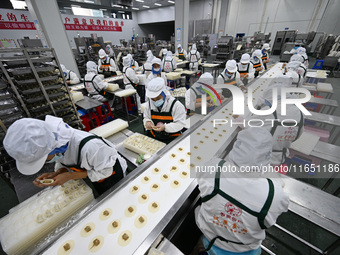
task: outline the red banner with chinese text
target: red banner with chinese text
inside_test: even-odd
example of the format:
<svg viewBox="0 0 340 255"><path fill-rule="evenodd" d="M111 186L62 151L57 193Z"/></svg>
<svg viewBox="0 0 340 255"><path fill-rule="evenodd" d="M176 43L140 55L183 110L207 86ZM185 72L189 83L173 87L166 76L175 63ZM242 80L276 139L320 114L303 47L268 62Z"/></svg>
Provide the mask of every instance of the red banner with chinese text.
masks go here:
<svg viewBox="0 0 340 255"><path fill-rule="evenodd" d="M110 26L86 25L80 25L68 24L64 24L66 30L71 30L88 31L109 31L122 32L122 27Z"/></svg>
<svg viewBox="0 0 340 255"><path fill-rule="evenodd" d="M15 29L30 30L34 30L36 29L33 22L6 22L0 21L0 29L11 29L11 30Z"/></svg>

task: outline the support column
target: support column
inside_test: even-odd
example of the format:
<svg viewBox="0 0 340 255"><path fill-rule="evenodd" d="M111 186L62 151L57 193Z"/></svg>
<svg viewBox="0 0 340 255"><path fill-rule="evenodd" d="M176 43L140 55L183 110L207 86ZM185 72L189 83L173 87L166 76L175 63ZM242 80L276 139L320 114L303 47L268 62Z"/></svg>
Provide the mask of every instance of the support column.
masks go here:
<svg viewBox="0 0 340 255"><path fill-rule="evenodd" d="M226 31L227 27L226 27L228 11L229 4L229 0L224 0L219 4L221 4L220 9L220 16L219 21L217 25L217 28L218 38L220 38L222 34L223 37L226 33Z"/></svg>
<svg viewBox="0 0 340 255"><path fill-rule="evenodd" d="M64 64L68 69L73 71L80 77L78 69L69 41L59 10L56 0L25 0L29 11L33 19L44 46L47 47L54 48L57 56L61 64Z"/></svg>
<svg viewBox="0 0 340 255"><path fill-rule="evenodd" d="M185 50L188 50L188 39L189 19L189 2L191 1L185 0L176 0L175 5L175 45L176 49L179 42Z"/></svg>

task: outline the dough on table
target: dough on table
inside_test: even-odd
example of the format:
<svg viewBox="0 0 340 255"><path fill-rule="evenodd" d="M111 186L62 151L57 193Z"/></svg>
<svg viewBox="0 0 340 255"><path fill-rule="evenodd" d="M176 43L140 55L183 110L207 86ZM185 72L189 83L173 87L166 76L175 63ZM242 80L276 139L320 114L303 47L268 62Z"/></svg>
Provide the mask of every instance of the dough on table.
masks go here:
<svg viewBox="0 0 340 255"><path fill-rule="evenodd" d="M177 180L173 180L175 181L172 181L170 185L171 185L172 188L178 188L180 186L180 182Z"/></svg>
<svg viewBox="0 0 340 255"><path fill-rule="evenodd" d="M161 176L161 180L165 182L170 180L170 176L168 174L164 174Z"/></svg>
<svg viewBox="0 0 340 255"><path fill-rule="evenodd" d="M138 201L143 204L144 203L146 203L149 199L149 195L144 193L144 195L143 193L140 197L139 195Z"/></svg>
<svg viewBox="0 0 340 255"><path fill-rule="evenodd" d="M170 158L174 159L176 156L176 154L172 153L170 154Z"/></svg>
<svg viewBox="0 0 340 255"><path fill-rule="evenodd" d="M108 226L108 232L113 234L114 233L115 233L120 229L121 225L121 221L117 219L115 220L114 220L111 222L110 223Z"/></svg>
<svg viewBox="0 0 340 255"><path fill-rule="evenodd" d="M178 171L178 167L176 166L172 166L170 169L171 172L177 172Z"/></svg>
<svg viewBox="0 0 340 255"><path fill-rule="evenodd" d="M150 188L151 191L154 192L158 191L160 188L160 184L156 183L155 183L151 185Z"/></svg>
<svg viewBox="0 0 340 255"><path fill-rule="evenodd" d="M153 213L157 212L160 208L160 204L158 202L154 201L155 202L151 202L148 207L149 211Z"/></svg>
<svg viewBox="0 0 340 255"><path fill-rule="evenodd" d="M183 170L180 174L180 177L184 179L189 177L189 176L188 172L184 171Z"/></svg>
<svg viewBox="0 0 340 255"><path fill-rule="evenodd" d="M161 171L161 169L157 167L155 167L152 171L153 174L159 174Z"/></svg>
<svg viewBox="0 0 340 255"><path fill-rule="evenodd" d="M130 189L130 193L132 194L134 194L138 193L139 189L139 186L134 185L134 187L133 185Z"/></svg>
<svg viewBox="0 0 340 255"><path fill-rule="evenodd" d="M80 232L81 237L86 237L92 234L95 228L95 224L93 223L87 223L87 224L83 226Z"/></svg>
<svg viewBox="0 0 340 255"><path fill-rule="evenodd" d="M181 147L179 147L178 150L179 152L183 152L184 149Z"/></svg>
<svg viewBox="0 0 340 255"><path fill-rule="evenodd" d="M141 228L145 226L147 222L147 217L144 215L140 215L138 216L137 216L134 223L137 228Z"/></svg>
<svg viewBox="0 0 340 255"><path fill-rule="evenodd" d="M193 154L191 152L187 152L186 155L187 156L189 157Z"/></svg>
<svg viewBox="0 0 340 255"><path fill-rule="evenodd" d="M99 217L101 220L105 220L109 218L112 214L112 210L109 208L104 209L100 214Z"/></svg>
<svg viewBox="0 0 340 255"><path fill-rule="evenodd" d="M132 232L128 230L123 231L119 236L118 239L118 244L121 246L125 246L129 244L132 238Z"/></svg>
<svg viewBox="0 0 340 255"><path fill-rule="evenodd" d="M147 184L150 180L150 177L149 176L146 176L142 177L141 181L143 184Z"/></svg>
<svg viewBox="0 0 340 255"><path fill-rule="evenodd" d="M91 252L96 252L100 250L104 243L104 237L102 236L97 236L93 238L90 242L88 246L88 250Z"/></svg>
<svg viewBox="0 0 340 255"><path fill-rule="evenodd" d="M67 255L71 253L74 248L75 244L76 243L72 240L68 240L66 241L59 247L58 252L57 254L60 255Z"/></svg>
<svg viewBox="0 0 340 255"><path fill-rule="evenodd" d="M186 162L186 160L182 158L180 159L179 159L178 163L181 164L185 164Z"/></svg>
<svg viewBox="0 0 340 255"><path fill-rule="evenodd" d="M131 217L135 214L137 209L136 206L132 205L130 206L128 206L125 211L125 216L127 217Z"/></svg>

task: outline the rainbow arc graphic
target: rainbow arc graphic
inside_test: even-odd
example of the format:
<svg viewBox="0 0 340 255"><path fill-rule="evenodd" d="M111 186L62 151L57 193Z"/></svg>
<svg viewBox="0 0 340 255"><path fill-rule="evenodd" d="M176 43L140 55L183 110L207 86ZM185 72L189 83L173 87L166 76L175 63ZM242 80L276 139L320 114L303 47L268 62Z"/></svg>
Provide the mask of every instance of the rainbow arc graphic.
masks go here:
<svg viewBox="0 0 340 255"><path fill-rule="evenodd" d="M220 97L216 90L211 86L205 83L201 82L196 82L199 84L205 87L206 88L200 87L196 89L201 90L207 93L202 95L201 113L202 115L206 115L207 114L206 109L207 105L206 94L208 94L213 101L216 106L218 105L217 100L219 101L220 105L222 105L222 102Z"/></svg>

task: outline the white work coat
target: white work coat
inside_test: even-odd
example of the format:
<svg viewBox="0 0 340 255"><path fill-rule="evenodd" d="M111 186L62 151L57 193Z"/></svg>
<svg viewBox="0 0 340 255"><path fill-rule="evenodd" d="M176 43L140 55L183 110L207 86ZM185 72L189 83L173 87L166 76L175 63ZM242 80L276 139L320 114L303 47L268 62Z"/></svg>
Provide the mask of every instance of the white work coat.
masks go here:
<svg viewBox="0 0 340 255"><path fill-rule="evenodd" d="M152 72L152 63L147 61L147 63L146 61L142 68L142 73L147 75L145 76L148 77Z"/></svg>
<svg viewBox="0 0 340 255"><path fill-rule="evenodd" d="M65 76L66 81L70 81L70 85L79 84L80 82L80 81L77 75L72 71L68 71L67 74L66 78Z"/></svg>
<svg viewBox="0 0 340 255"><path fill-rule="evenodd" d="M106 144L100 139L92 139L85 144L81 151L81 159L80 163L81 167L86 169L87 171L88 178L93 182L99 181L112 175L113 167L118 159L122 168L124 176L127 168L127 164L125 160L120 156L112 143L107 140L104 141L112 147L110 147ZM65 152L63 157L56 162L55 166L55 170L65 167L61 164L70 165L76 165L78 158L79 145L82 139L91 135L92 134L79 130L75 130L69 142L67 151Z"/></svg>
<svg viewBox="0 0 340 255"><path fill-rule="evenodd" d="M248 63L247 65L242 65L241 63L237 63L238 70L237 74L236 75L236 83L239 85L244 85L243 80L246 79L248 80L248 84L250 82L254 79L255 70L252 63ZM248 76L247 78L241 78L241 73L238 71L246 71L248 70ZM249 65L249 69L248 69L248 65Z"/></svg>
<svg viewBox="0 0 340 255"><path fill-rule="evenodd" d="M113 57L110 57L108 55L106 61L102 61L100 58L98 61L98 73L103 72L103 70L100 70L101 66L104 65L110 65L109 67L109 71L114 72L118 70L118 69L114 60Z"/></svg>
<svg viewBox="0 0 340 255"><path fill-rule="evenodd" d="M221 73L220 74L217 79L217 84L224 84L230 82L234 79L236 79L237 75L238 72L236 70L236 72L232 74L230 78L226 76L225 71L227 69L223 69L225 70ZM238 76L239 78L239 73Z"/></svg>
<svg viewBox="0 0 340 255"><path fill-rule="evenodd" d="M218 194L209 200L201 204L195 211L195 217L197 225L207 239L210 241L218 235L228 240L245 244L245 245L222 241L218 239L214 242L214 245L224 250L234 252L243 252L258 249L265 237L265 230L260 227L257 217L240 208L222 196ZM220 178L220 190L227 194L253 211L260 212L267 199L269 191L269 185L267 179L261 177L260 173L252 172L247 173L227 172L222 172ZM264 225L268 228L274 224L280 214L288 210L289 199L288 195L284 192L279 182L273 179L274 189L274 196L267 215L264 220ZM203 198L212 193L214 189L215 175L200 172L196 174L201 197ZM220 159L215 158L205 165L213 166L218 165ZM228 157L224 166L235 166Z"/></svg>
<svg viewBox="0 0 340 255"><path fill-rule="evenodd" d="M256 60L255 62L254 58L251 58L250 62L254 65L253 66L257 65L257 64L261 63L261 64L260 68L261 66L264 70L264 66L261 58L258 58L257 62ZM254 73L256 70L255 71L256 68L254 67ZM258 68L260 67L256 67Z"/></svg>
<svg viewBox="0 0 340 255"><path fill-rule="evenodd" d="M132 81L134 84L138 84L139 82L139 80L137 76L135 71L130 67L124 67L123 70L123 80L125 87L125 89L136 89L136 87L131 84ZM142 110L141 109L141 103L140 96L137 92L136 94L138 111Z"/></svg>
<svg viewBox="0 0 340 255"><path fill-rule="evenodd" d="M177 64L175 60L175 59L172 58L172 56L165 56L167 57L163 58L162 63L162 70L165 72L172 72L177 68Z"/></svg>
<svg viewBox="0 0 340 255"><path fill-rule="evenodd" d="M266 121L266 119L272 120L275 119L279 119L280 121L288 119L295 120L298 124L296 127L285 127L281 125L277 126L273 134L273 144L270 164L275 165L279 165L285 162L285 158L289 156L289 151L288 149L293 141L300 137L303 132L303 123L304 119L299 109L295 105L287 104L287 115L281 115L281 102L279 99L276 111L277 116L275 118L274 114L264 115L253 115L246 119L246 125L250 119L262 120L264 124L263 128L267 129L270 132L274 131L272 121ZM265 106L260 110L267 110L271 107ZM260 125L260 121L252 123L252 125ZM286 148L286 153L284 156L283 151ZM283 123L288 126L288 121ZM299 128L299 123L302 126Z"/></svg>
<svg viewBox="0 0 340 255"><path fill-rule="evenodd" d="M177 101L174 105L172 111L173 122L164 124L165 125L165 129L164 131L168 133L175 133L182 130L184 127L186 123L186 115L185 108L181 102ZM151 99L148 100L150 101L147 101L143 115L144 119L143 120L144 127L146 128L146 122L151 121L152 123L151 117L151 108L153 111L159 112L157 108L153 103ZM175 99L175 98L170 95L171 94L166 93L166 96L165 101L162 107L161 112L169 112L172 104Z"/></svg>
<svg viewBox="0 0 340 255"><path fill-rule="evenodd" d="M152 71L149 75L148 77L147 75L146 84L146 89L147 87L149 82L153 79L159 77L155 74L152 73ZM166 75L162 72L161 73L161 78L163 78L165 87L167 87L168 86L167 81Z"/></svg>
<svg viewBox="0 0 340 255"><path fill-rule="evenodd" d="M182 49L179 53L178 50L179 49L176 49L175 56L178 57L179 57L179 54L183 54L184 57L187 58L187 54L186 50Z"/></svg>
<svg viewBox="0 0 340 255"><path fill-rule="evenodd" d="M199 62L201 58L200 57L200 53L195 49L196 50L191 50L187 56L187 60L190 62L189 65L189 69L196 71L198 71Z"/></svg>
<svg viewBox="0 0 340 255"><path fill-rule="evenodd" d="M190 110L195 111L196 107L195 106L197 97L196 94L197 92L199 95L199 93L196 89L196 93L192 90L196 88L192 87L188 89L185 94L185 104L186 108Z"/></svg>
<svg viewBox="0 0 340 255"><path fill-rule="evenodd" d="M85 87L89 94L90 94L91 98L101 101L108 101L101 95L100 95L98 91L104 90L107 89L108 85L105 81L104 83L103 80L97 75L94 79L92 78L97 74L93 72L90 72L86 74L84 78L85 82ZM92 83L91 81L93 79L93 81Z"/></svg>

